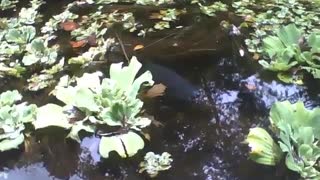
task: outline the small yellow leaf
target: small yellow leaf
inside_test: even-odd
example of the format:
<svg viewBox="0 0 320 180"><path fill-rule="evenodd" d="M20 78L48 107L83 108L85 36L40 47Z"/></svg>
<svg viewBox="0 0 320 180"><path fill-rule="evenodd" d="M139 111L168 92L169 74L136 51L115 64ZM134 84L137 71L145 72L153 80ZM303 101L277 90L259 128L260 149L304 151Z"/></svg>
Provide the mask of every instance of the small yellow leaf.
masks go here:
<svg viewBox="0 0 320 180"><path fill-rule="evenodd" d="M136 45L133 50L135 51L143 49L145 47L143 45L139 44L140 45Z"/></svg>

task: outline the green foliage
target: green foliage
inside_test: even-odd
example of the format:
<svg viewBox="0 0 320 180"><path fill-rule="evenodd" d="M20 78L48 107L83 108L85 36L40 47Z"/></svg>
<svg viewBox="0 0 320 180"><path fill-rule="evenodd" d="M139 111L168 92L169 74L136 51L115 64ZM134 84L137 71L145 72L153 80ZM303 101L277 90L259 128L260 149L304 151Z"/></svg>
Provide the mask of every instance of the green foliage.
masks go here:
<svg viewBox="0 0 320 180"><path fill-rule="evenodd" d="M48 39L49 40L55 39L57 36L53 34L58 30L58 28L60 23L65 22L69 20L73 20L78 18L78 15L71 12L70 9L76 5L73 3L69 3L71 4L68 4L65 10L61 13L50 18L41 29L41 31Z"/></svg>
<svg viewBox="0 0 320 180"><path fill-rule="evenodd" d="M320 147L318 143L320 136L320 108L316 108L311 110L305 108L302 102L298 102L293 104L287 101L283 102L278 102L273 105L270 112L270 120L272 127L272 131L279 139L278 143L283 153L286 153L286 157L285 162L287 167L291 170L300 173L301 177L308 179L320 179L319 165L318 162L320 155ZM264 134L265 137L270 136L263 141L249 141L249 147L251 142L255 142L259 144L253 144L259 147L270 147L270 137L271 136ZM265 158L264 153L252 158L255 162L261 163L261 159ZM268 165L274 165L273 162ZM281 152L277 155L280 156Z"/></svg>
<svg viewBox="0 0 320 180"><path fill-rule="evenodd" d="M307 42L302 44L304 37L299 29L293 24L290 24L282 27L276 31L276 36L268 36L263 39L263 53L267 59L271 59L271 61L261 60L258 62L265 68L274 71L278 71L283 72L291 70L294 67L300 67L301 70L305 70L313 75L314 78L320 78L319 70L320 64L318 61L320 60L319 51L320 53L320 34L315 33L311 33L307 38L306 36ZM294 82L292 79L295 78L287 74L286 77L283 73L278 75L279 79L288 82Z"/></svg>
<svg viewBox="0 0 320 180"><path fill-rule="evenodd" d="M171 168L171 164L173 160L170 154L166 152L164 152L160 155L152 153L154 152L149 152L145 155L144 160L144 161L140 163L140 168L142 168L138 171L141 173L145 171L148 173L151 178L153 178L157 176L160 171L164 171L169 169Z"/></svg>
<svg viewBox="0 0 320 180"><path fill-rule="evenodd" d="M39 36L39 34L36 30L35 26L39 21L41 16L38 12L39 7L45 2L41 0L31 0L29 8L23 8L21 9L17 18L0 18L0 76L11 75L9 76L21 77L23 72L29 71L32 75L28 81L29 83L28 89L35 91L42 89L54 83L53 75L59 71L52 72L60 67L61 58L58 62L58 47L56 46L48 47L48 38L45 36ZM41 64L44 66L53 65L47 69L43 69L40 74L33 72L33 68L28 68L26 67L34 65L37 64ZM43 82L36 82L41 81Z"/></svg>
<svg viewBox="0 0 320 180"><path fill-rule="evenodd" d="M41 38L35 38L31 43L27 44L26 51L27 51L25 55L22 60L22 61L25 66L29 66L31 65L39 62L50 65L56 62L57 58L58 58L57 47L53 47L49 48L46 42Z"/></svg>
<svg viewBox="0 0 320 180"><path fill-rule="evenodd" d="M0 151L5 151L16 148L21 144L24 140L23 130L25 129L24 123L32 122L35 118L37 111L37 107L34 105L28 105L24 103L17 104L22 98L18 91L14 90L15 91L6 91L0 95L0 127L1 131L0 136Z"/></svg>
<svg viewBox="0 0 320 180"><path fill-rule="evenodd" d="M6 36L5 34L5 39L8 43L12 43L20 45L24 45L30 42L35 37L36 31L34 27L32 26L23 26L16 29L17 28L9 29L8 30Z"/></svg>
<svg viewBox="0 0 320 180"><path fill-rule="evenodd" d="M275 165L279 163L282 157L282 152L280 148L274 141L270 135L269 136L268 132L261 128L257 127L255 128L251 128L247 137L245 141L245 143L247 143L251 150L250 153L250 159L260 164L269 165Z"/></svg>
<svg viewBox="0 0 320 180"><path fill-rule="evenodd" d="M115 127L120 130L106 133L99 133L102 136L99 148L99 152L103 157L108 158L110 151L117 151L121 157L130 157L137 153L138 150L144 148L144 141L138 133L143 128L151 124L151 119L138 116L144 103L137 98L138 92L142 84L147 82L149 86L153 84L151 73L147 72L136 78L141 65L134 56L128 66L122 67L122 63L112 64L110 68L110 78L99 79L103 75L99 72L90 74L86 73L81 77L76 79L76 86L71 86L68 82L62 83L56 87L55 95L58 99L66 104L65 108L53 104L40 107L37 119L34 123L36 129L51 126L58 126L67 129L72 128L68 137L80 141L78 133L81 129L89 132L97 132L98 126ZM83 113L84 117L78 121L72 123L67 120L74 117L73 113L69 114L66 112L79 110ZM49 114L57 114L55 122L50 119L45 117Z"/></svg>
<svg viewBox="0 0 320 180"><path fill-rule="evenodd" d="M220 2L216 2L211 5L207 6L202 5L199 3L200 8L201 12L209 16L216 16L216 13L220 11L223 12L227 11L228 10L228 6L225 4Z"/></svg>
<svg viewBox="0 0 320 180"><path fill-rule="evenodd" d="M279 0L275 1L243 0L234 1L232 5L235 9L236 14L245 18L244 26L248 26L254 29L253 30L246 42L249 51L253 53L261 53L262 49L261 39L265 37L268 34L275 35L274 29L276 29L283 25L293 23L301 29L304 33L308 34L312 32L316 29L319 24L319 6L315 6L313 0Z"/></svg>
<svg viewBox="0 0 320 180"><path fill-rule="evenodd" d="M300 49L299 44L299 40L302 36L300 31L299 31L293 23L289 25L281 28L276 32L277 36L269 36L264 39L263 40L263 51L267 54L268 58L273 60L269 64L266 60L262 60L258 62L265 67L267 69L275 71L286 71L299 63L296 61L292 61L292 59Z"/></svg>
<svg viewBox="0 0 320 180"><path fill-rule="evenodd" d="M101 37L101 41L98 42L98 46L96 47L90 47L87 51L76 57L73 57L68 60L68 64L78 64L84 66L88 66L92 61L97 60L103 60L105 54L107 50L114 42L114 39L109 39L105 40L102 38Z"/></svg>
<svg viewBox="0 0 320 180"><path fill-rule="evenodd" d="M303 74L292 69L299 64L298 70L304 70L311 73L315 78L319 78L319 70L314 65L310 65L310 62L318 62L319 57L316 53L302 52L303 38L308 39L312 34L314 35L319 34L319 5L315 2L311 0L282 0L272 1L244 0L237 1L234 1L232 5L235 9L236 14L243 17L244 21L241 25L241 27L248 27L253 30L245 41L249 52L254 53L254 57L258 57L260 59L259 63L267 69L275 71L291 71L291 75L287 72L278 74L279 79L291 83L302 83L301 79ZM266 49L272 49L276 51L276 55L266 53ZM307 44L307 49L310 48L311 44ZM286 33L279 34L279 30ZM283 27L288 24L292 27ZM298 27L299 28L293 28L293 24ZM275 50L275 47L279 48L279 50ZM274 45L274 48L273 48L269 45ZM285 34L290 32L293 34ZM281 29L276 31L275 29Z"/></svg>
<svg viewBox="0 0 320 180"><path fill-rule="evenodd" d="M15 8L17 3L20 1L16 0L1 0L0 5L0 9L3 10L12 9L10 8Z"/></svg>

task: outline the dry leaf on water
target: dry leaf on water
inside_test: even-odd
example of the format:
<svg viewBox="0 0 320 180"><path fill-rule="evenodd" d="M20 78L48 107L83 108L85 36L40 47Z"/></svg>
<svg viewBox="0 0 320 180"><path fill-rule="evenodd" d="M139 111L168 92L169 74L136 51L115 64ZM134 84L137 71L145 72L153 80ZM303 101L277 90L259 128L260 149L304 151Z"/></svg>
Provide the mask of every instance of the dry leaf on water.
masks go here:
<svg viewBox="0 0 320 180"><path fill-rule="evenodd" d="M71 21L67 21L62 23L61 22L60 26L63 30L68 31L72 31L80 27L79 26L76 22Z"/></svg>
<svg viewBox="0 0 320 180"><path fill-rule="evenodd" d="M82 40L78 41L70 41L70 43L73 48L77 48L85 46L87 42L86 40Z"/></svg>
<svg viewBox="0 0 320 180"><path fill-rule="evenodd" d="M159 84L157 84L155 85L147 91L144 95L145 97L152 98L160 96L163 96L166 89L166 86L161 83Z"/></svg>
<svg viewBox="0 0 320 180"><path fill-rule="evenodd" d="M143 49L145 47L143 45L139 44L140 45L136 45L133 50L135 51Z"/></svg>
<svg viewBox="0 0 320 180"><path fill-rule="evenodd" d="M254 52L253 59L255 60L259 60L260 56L259 54L255 53Z"/></svg>

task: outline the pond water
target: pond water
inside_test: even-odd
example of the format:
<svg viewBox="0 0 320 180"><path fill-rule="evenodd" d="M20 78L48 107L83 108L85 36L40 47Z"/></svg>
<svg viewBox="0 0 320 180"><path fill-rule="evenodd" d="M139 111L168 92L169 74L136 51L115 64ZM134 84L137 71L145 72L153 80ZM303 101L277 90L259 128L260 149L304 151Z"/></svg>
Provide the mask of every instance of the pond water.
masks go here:
<svg viewBox="0 0 320 180"><path fill-rule="evenodd" d="M174 159L171 170L159 174L158 179L175 179L236 180L271 180L291 180L298 179L297 175L287 171L285 167L269 167L256 164L248 159L248 146L242 143L250 127L260 126L267 127L269 109L276 100L289 100L293 102L301 100L309 107L319 106L318 85L310 81L311 86L287 85L275 80L275 74L263 72L257 67L257 63L236 56L231 41L212 42L214 36L219 34L212 33L213 27L218 25L210 20L205 20L191 32L198 32L189 39L187 34L181 39L168 38L138 54L142 62L154 58L159 63L174 70L194 85L204 90L214 108L214 113L206 113L196 108L183 108L177 103L171 103L173 99L160 98L145 106L147 111L154 116L156 120L164 124L163 128L152 126L150 130L151 141L146 145L145 149L132 158L124 160L114 155L108 160L100 158L97 151L99 138L89 134L83 138L81 144L65 139L67 132L57 128L49 128L38 132L28 139L25 149L16 150L8 152L0 153L0 179L34 180L59 179L80 180L91 179L95 180L110 179L148 179L147 176L138 173L138 165L146 151L152 151L156 153L169 152ZM39 105L55 101L52 97L47 97L48 90L30 94L22 89L24 81L8 79L1 82L1 91L17 88L24 92L25 99ZM159 37L137 39L134 35L122 34L123 40L127 44L152 42ZM63 6L67 1L60 1L46 5L50 7L48 13L55 14L55 8ZM173 48L166 54L169 45L175 42L183 43L184 47ZM181 49L195 49L208 49L200 52L192 51L181 53ZM216 45L224 46L223 51L219 52L212 52ZM106 67L94 67L103 71ZM167 33L160 36L165 37ZM198 40L196 44L194 38Z"/></svg>

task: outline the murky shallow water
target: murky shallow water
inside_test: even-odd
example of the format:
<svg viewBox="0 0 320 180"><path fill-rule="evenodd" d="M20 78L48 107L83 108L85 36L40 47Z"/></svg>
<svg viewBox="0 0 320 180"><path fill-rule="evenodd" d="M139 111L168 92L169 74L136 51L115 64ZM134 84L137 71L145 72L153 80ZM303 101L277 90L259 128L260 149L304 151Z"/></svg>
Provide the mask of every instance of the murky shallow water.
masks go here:
<svg viewBox="0 0 320 180"><path fill-rule="evenodd" d="M152 127L150 131L152 139L143 152L150 150L160 153L164 151L170 152L174 158L173 169L160 174L159 179L193 179L236 180L259 179L293 179L293 177L288 177L288 173L278 172L273 168L257 165L247 159L247 147L242 142L249 128L257 125L266 126L268 110L274 101L288 99L292 101L303 100L310 108L318 105L319 96L310 95L305 87L290 85L285 85L275 81L270 81L261 77L257 74L251 74L239 72L239 66L235 67L231 64L226 65L224 61L231 61L231 58L220 58L218 63L213 63L207 72L201 71L205 74L210 92L218 112L218 124L214 121L212 117L191 111L185 111L166 104L158 104L153 111L156 119L164 123L164 127ZM30 179L34 180L53 179L69 179L73 180L84 179L145 179L145 176L138 174L137 169L138 162L144 157L142 152L128 160L122 160L116 157L109 160L101 160L97 152L99 138L92 136L85 137L80 145L64 139L65 132L55 129L51 129L46 132L37 133L37 139L26 153L22 150L1 154L2 157L0 179ZM246 87L256 87L250 89Z"/></svg>
<svg viewBox="0 0 320 180"><path fill-rule="evenodd" d="M58 179L83 180L88 179L98 180L107 179L148 179L137 172L139 162L143 159L145 152L152 151L159 153L166 151L172 154L174 161L170 170L165 172L161 172L157 179L181 179L230 180L271 180L297 179L295 175L288 172L282 167L275 168L257 165L247 159L248 148L242 143L250 127L261 126L266 127L269 108L277 100L304 101L308 107L319 106L318 85L314 83L311 89L306 87L291 85L286 85L274 80L274 75L266 73L258 73L254 63L243 59L225 56L221 57L202 54L188 57L189 63L177 62L173 65L177 71L196 85L202 87L213 101L217 115L210 115L189 109L179 108L179 104L172 105L160 101L147 108L156 119L164 124L164 127L150 127L151 141L147 144L145 149L132 158L123 160L115 156L107 160L101 159L97 151L99 138L91 135L85 136L81 144L64 139L67 132L54 128L50 128L36 133L34 139L30 139L28 149L24 149L7 152L0 154L0 179L35 180ZM26 99L39 105L54 100L45 96L46 92L38 93L25 93ZM1 91L16 88L21 89L20 83L10 81L2 81ZM140 57L148 56L147 52ZM157 50L160 57L161 50ZM153 53L153 57L158 55Z"/></svg>

